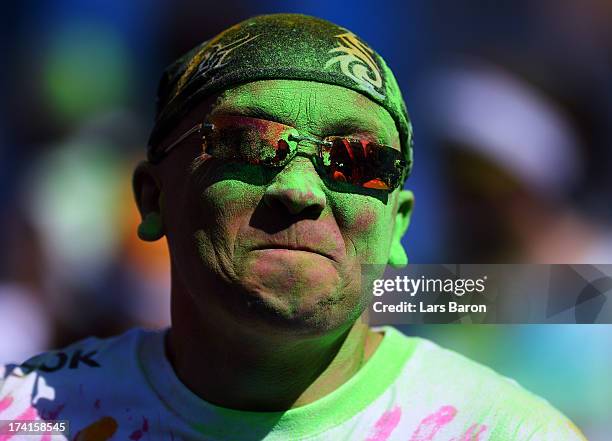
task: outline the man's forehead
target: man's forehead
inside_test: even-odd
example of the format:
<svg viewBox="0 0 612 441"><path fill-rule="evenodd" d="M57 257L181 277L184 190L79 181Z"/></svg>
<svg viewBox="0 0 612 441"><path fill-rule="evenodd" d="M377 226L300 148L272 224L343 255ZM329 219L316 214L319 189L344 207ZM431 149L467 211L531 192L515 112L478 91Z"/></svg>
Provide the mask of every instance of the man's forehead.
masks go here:
<svg viewBox="0 0 612 441"><path fill-rule="evenodd" d="M321 135L368 132L399 148L399 136L393 118L384 108L358 92L339 86L308 81L286 80L264 80L244 84L227 90L221 93L213 109L212 114L224 113L239 114L273 120Z"/></svg>

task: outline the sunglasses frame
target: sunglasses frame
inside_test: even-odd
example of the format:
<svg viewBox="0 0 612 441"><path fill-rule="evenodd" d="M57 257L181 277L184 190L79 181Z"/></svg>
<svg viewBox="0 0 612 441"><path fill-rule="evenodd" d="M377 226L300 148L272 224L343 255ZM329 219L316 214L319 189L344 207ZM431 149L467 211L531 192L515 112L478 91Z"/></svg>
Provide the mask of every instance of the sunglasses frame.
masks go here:
<svg viewBox="0 0 612 441"><path fill-rule="evenodd" d="M284 126L297 132L297 136L293 133L289 135L289 140L296 141L296 147L294 151L284 164L277 166L270 164L263 165L272 168L285 166L298 155L316 159L315 160L316 169L322 166L317 162L323 162L322 146L332 147L334 142L304 134L300 134L294 127L273 121L257 118L235 115L224 115L224 117L249 118L263 121ZM171 152L170 151L195 133L200 134L204 144L206 141L206 133L215 130L215 124L203 122L195 125L180 136L173 142L160 151L160 160ZM382 191L392 192L405 181L410 167L408 163L405 159L401 159L401 163L395 166L402 169L401 173L394 187L387 189L383 189ZM316 153L310 152L300 151L299 144L303 141L308 141L318 146ZM349 142L360 142L360 140L337 136L333 138L345 139ZM387 145L373 143L378 146L397 151L396 149Z"/></svg>

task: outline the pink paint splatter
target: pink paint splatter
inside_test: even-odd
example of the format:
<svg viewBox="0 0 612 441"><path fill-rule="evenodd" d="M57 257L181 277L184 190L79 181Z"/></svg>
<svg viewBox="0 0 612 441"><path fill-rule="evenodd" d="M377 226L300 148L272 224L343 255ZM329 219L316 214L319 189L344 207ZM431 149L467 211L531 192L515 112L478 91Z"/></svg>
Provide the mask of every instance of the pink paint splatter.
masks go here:
<svg viewBox="0 0 612 441"><path fill-rule="evenodd" d="M360 212L356 216L354 225L357 231L366 231L371 227L374 222L376 216L375 213L369 210L365 210Z"/></svg>
<svg viewBox="0 0 612 441"><path fill-rule="evenodd" d="M468 429L459 441L479 441L481 440L480 436L487 430L487 426L485 425L474 424L468 428ZM474 431L479 430L476 432Z"/></svg>
<svg viewBox="0 0 612 441"><path fill-rule="evenodd" d="M128 438L134 441L137 441L141 439L144 433L148 432L149 427L148 425L148 421L146 417L143 417L143 423L141 429L135 430Z"/></svg>
<svg viewBox="0 0 612 441"><path fill-rule="evenodd" d="M56 420L61 412L65 406L65 404L60 404L53 410L51 410L47 412L41 411L41 418L44 420Z"/></svg>
<svg viewBox="0 0 612 441"><path fill-rule="evenodd" d="M25 410L25 411L14 419L12 421L16 422L17 421L32 420L36 419L37 415L37 413L35 409L30 406ZM0 441L6 441L13 437L13 434L2 434L4 435L0 435Z"/></svg>
<svg viewBox="0 0 612 441"><path fill-rule="evenodd" d="M452 421L457 413L456 407L451 406L443 406L436 412L426 417L422 420L410 439L410 441L432 441L437 432L444 426Z"/></svg>
<svg viewBox="0 0 612 441"><path fill-rule="evenodd" d="M382 416L376 421L374 428L374 433L365 441L386 441L389 437L398 424L400 420L402 412L401 412L401 407L397 406L389 411L384 412Z"/></svg>
<svg viewBox="0 0 612 441"><path fill-rule="evenodd" d="M47 412L41 411L40 415L41 419L46 420L56 420L61 412L65 406L65 404L61 404L57 406L56 407L56 408ZM51 441L51 434L48 432L41 437L40 441Z"/></svg>
<svg viewBox="0 0 612 441"><path fill-rule="evenodd" d="M11 396L7 396L1 400L0 401L0 412L4 411L5 410L11 405L13 401L13 397Z"/></svg>

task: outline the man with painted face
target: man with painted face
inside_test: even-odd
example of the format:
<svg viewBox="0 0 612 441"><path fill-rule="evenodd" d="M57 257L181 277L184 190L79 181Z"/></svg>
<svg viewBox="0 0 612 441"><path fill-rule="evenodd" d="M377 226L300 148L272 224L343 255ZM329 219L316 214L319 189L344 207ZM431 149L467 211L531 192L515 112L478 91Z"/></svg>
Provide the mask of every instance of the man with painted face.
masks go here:
<svg viewBox="0 0 612 441"><path fill-rule="evenodd" d="M149 143L148 158L134 173L134 191L143 220L137 234L144 240L167 238L172 260L172 328L158 332L135 330L109 340L87 339L65 349L46 353L5 371L0 396L0 419L61 419L71 421L72 439L231 440L583 440L571 423L545 402L486 368L422 339L405 337L393 328L370 329L364 316L370 297L361 285L368 264L404 264L408 262L400 241L408 226L414 196L402 188L412 163L412 131L397 83L381 57L353 33L326 21L301 15L283 14L250 18L195 48L168 68L160 83L156 124Z"/></svg>

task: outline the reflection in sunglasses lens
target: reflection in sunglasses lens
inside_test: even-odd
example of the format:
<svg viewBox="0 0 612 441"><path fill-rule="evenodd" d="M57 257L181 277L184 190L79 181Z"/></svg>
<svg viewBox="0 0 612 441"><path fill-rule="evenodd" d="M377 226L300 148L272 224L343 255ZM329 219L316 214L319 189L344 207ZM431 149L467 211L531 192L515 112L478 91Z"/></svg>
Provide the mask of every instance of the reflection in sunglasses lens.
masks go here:
<svg viewBox="0 0 612 441"><path fill-rule="evenodd" d="M332 179L336 181L347 182L353 184L353 165L350 152L348 142L345 144L345 140L339 139L334 139L330 154L330 174Z"/></svg>
<svg viewBox="0 0 612 441"><path fill-rule="evenodd" d="M275 162L281 162L285 160L286 159L289 152L289 145L286 140L281 139L278 141L276 153Z"/></svg>

